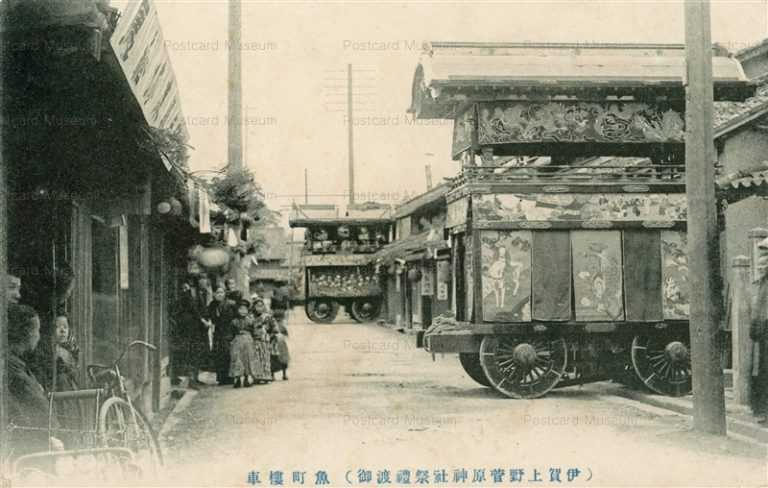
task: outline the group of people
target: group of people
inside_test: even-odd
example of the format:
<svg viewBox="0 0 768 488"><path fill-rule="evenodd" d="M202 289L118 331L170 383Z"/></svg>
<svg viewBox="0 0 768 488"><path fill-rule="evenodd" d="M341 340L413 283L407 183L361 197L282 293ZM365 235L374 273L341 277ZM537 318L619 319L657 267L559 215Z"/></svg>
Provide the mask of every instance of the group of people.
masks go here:
<svg viewBox="0 0 768 488"><path fill-rule="evenodd" d="M288 380L287 371L290 360L285 322L289 303L287 293L278 288L268 307L265 299L255 294L247 300L235 287L235 280L227 279L222 286L212 287L208 277L202 276L194 283L189 281L183 284L175 317L174 338L172 336L174 377L178 378L186 369L190 388L197 388L202 384L199 380L200 371L208 369L215 372L218 384L237 388L269 383L275 379L275 373L282 373L282 380Z"/></svg>

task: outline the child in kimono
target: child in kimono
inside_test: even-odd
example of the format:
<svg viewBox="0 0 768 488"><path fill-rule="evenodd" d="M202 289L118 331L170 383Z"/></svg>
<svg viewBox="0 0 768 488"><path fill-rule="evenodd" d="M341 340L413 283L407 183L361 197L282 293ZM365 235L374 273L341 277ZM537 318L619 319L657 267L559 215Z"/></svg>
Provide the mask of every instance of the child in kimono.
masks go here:
<svg viewBox="0 0 768 488"><path fill-rule="evenodd" d="M80 390L78 378L80 377L79 362L79 348L74 338L74 334L70 328L67 314L58 313L53 321L56 346L56 392ZM60 425L65 429L71 430L70 437L63 439L69 445L76 445L79 440L74 438L74 433L82 429L84 419L83 415L84 405L77 399L56 401L56 415Z"/></svg>
<svg viewBox="0 0 768 488"><path fill-rule="evenodd" d="M271 360L271 372L273 381L276 372L281 371L283 381L288 380L287 373L290 357L287 341L287 337L282 331L279 323L273 321L271 325L270 336Z"/></svg>
<svg viewBox="0 0 768 488"><path fill-rule="evenodd" d="M259 384L263 384L273 380L273 376L271 370L271 345L269 332L273 326L274 322L273 318L267 311L266 305L261 298L255 300L251 312L254 319L254 346L255 356L254 377Z"/></svg>
<svg viewBox="0 0 768 488"><path fill-rule="evenodd" d="M232 328L235 334L230 346L230 369L229 374L234 380L234 388L248 387L253 386L254 372L257 368L254 350L254 342L252 334L254 324L253 319L249 314L250 303L246 300L242 300L238 303L236 316L232 321Z"/></svg>

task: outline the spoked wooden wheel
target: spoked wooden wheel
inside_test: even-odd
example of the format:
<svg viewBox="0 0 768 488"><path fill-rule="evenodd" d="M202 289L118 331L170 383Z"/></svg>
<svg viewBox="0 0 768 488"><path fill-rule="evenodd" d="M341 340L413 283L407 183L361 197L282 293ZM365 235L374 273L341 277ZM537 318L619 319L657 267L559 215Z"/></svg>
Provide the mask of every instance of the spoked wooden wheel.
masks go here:
<svg viewBox="0 0 768 488"><path fill-rule="evenodd" d="M380 304L377 299L368 297L370 298L365 298L357 299L352 302L350 313L353 319L360 323L373 321L379 316L380 308Z"/></svg>
<svg viewBox="0 0 768 488"><path fill-rule="evenodd" d="M99 435L103 447L120 447L129 449L134 453L136 466L140 469L143 474L155 475L159 474L159 469L162 465L162 452L156 434L143 414L134 408L121 398L114 397L108 399L101 407L99 413Z"/></svg>
<svg viewBox="0 0 768 488"><path fill-rule="evenodd" d="M331 323L337 316L339 308L339 304L331 299L313 299L307 302L306 311L308 318L312 321L318 323Z"/></svg>
<svg viewBox="0 0 768 488"><path fill-rule="evenodd" d="M470 378L479 384L486 387L491 387L491 385L483 370L480 360L480 355L477 353L459 353L459 360L464 370Z"/></svg>
<svg viewBox="0 0 768 488"><path fill-rule="evenodd" d="M657 393L669 396L682 396L688 394L692 391L692 379L690 355L688 343L663 337L650 338L643 336L637 336L633 339L631 351L631 359L636 375L648 388Z"/></svg>
<svg viewBox="0 0 768 488"><path fill-rule="evenodd" d="M541 397L554 388L564 374L567 363L567 345L563 338L519 338L508 336L485 336L482 341L480 349L480 362L488 380L495 389L506 396L513 398L525 399Z"/></svg>

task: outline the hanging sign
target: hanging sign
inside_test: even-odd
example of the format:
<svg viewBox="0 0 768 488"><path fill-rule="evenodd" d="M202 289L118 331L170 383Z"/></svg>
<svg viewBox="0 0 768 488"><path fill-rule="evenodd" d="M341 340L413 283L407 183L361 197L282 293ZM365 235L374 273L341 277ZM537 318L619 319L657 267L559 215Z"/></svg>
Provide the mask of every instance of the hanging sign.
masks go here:
<svg viewBox="0 0 768 488"><path fill-rule="evenodd" d="M119 63L142 110L147 121L151 126L179 131L185 134L187 130L181 108L179 93L176 80L170 60L155 4L152 0L130 0L123 10L114 32L110 38L110 42L117 56Z"/></svg>
<svg viewBox="0 0 768 488"><path fill-rule="evenodd" d="M129 266L128 243L128 230L126 225L121 225L118 227L119 231L119 263L120 287L123 291L129 288Z"/></svg>
<svg viewBox="0 0 768 488"><path fill-rule="evenodd" d="M434 296L434 272L431 267L426 266L425 265L421 282L421 294L424 296Z"/></svg>
<svg viewBox="0 0 768 488"><path fill-rule="evenodd" d="M448 284L445 282L438 282L437 287L437 299L443 301L447 300L448 298Z"/></svg>

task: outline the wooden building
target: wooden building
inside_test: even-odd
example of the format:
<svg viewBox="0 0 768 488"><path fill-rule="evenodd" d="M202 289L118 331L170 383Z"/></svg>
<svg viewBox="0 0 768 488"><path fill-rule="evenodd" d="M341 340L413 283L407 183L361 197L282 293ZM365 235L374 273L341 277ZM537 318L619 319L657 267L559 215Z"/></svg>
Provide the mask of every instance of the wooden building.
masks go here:
<svg viewBox="0 0 768 488"><path fill-rule="evenodd" d="M180 276L185 272L186 256L183 250L196 239L196 231L185 221L158 214L157 204L185 194L183 170L157 139L158 129L184 137L186 132L174 76L165 49L153 1L132 2L121 15L101 2L81 0L69 2L6 2L9 29L5 32L6 44L11 45L4 72L6 114L4 157L8 179L8 269L22 279L22 301L38 309L48 330L55 308L65 307L81 348L80 367L94 363L110 364L130 340L141 339L158 345L158 353L137 350L128 355L123 366L132 391L141 399L146 413L157 411L163 403L167 382L169 313ZM61 304L54 303L57 274L67 263L75 275L73 293Z"/></svg>
<svg viewBox="0 0 768 488"><path fill-rule="evenodd" d="M287 235L285 229L278 227L271 227L256 230L259 247L256 253L257 265L250 268L250 287L251 293L256 293L265 298L271 298L276 288L289 282L289 270L288 263L289 251Z"/></svg>
<svg viewBox="0 0 768 488"><path fill-rule="evenodd" d="M377 254L378 264L385 271L386 295L386 320L403 328L426 329L431 325L433 317L440 315L450 309L451 303L448 243L445 237L446 207L445 196L448 190L447 184L442 184L407 201L396 208L394 216L394 240Z"/></svg>

